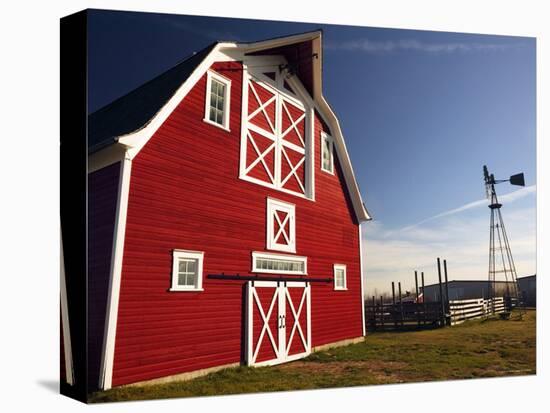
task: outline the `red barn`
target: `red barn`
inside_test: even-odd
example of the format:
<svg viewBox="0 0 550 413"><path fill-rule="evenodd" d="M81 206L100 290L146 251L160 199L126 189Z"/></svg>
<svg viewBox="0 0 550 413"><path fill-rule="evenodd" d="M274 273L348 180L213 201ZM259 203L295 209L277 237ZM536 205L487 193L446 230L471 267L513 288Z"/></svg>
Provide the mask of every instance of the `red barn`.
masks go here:
<svg viewBox="0 0 550 413"><path fill-rule="evenodd" d="M126 95L89 116L88 235L88 361L90 386L102 389L138 382L190 377L241 363L252 366L271 365L301 358L322 347L354 342L364 335L360 223L370 219L362 201L337 118L323 96L321 31L250 43L219 42L212 45Z"/></svg>

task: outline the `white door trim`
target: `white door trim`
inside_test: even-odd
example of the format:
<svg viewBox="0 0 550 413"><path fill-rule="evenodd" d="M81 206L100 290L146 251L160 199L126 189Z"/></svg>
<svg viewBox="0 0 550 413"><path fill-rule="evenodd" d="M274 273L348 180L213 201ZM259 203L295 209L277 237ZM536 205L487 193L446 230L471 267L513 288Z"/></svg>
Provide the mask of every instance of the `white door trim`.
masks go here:
<svg viewBox="0 0 550 413"><path fill-rule="evenodd" d="M294 318L294 321L288 341L288 343L285 342L285 362L294 360L305 357L311 353L311 338L310 295L311 288L310 283L288 282L284 291L284 300L286 300L283 305L286 313L286 302L288 303ZM297 354L289 355L290 349L297 330L299 335L298 337L301 341L306 351ZM302 296L297 310L294 305L290 296L289 289L294 287L303 288ZM306 305L306 322L307 334L304 333L300 324L299 319ZM286 329L286 315L285 315L284 321ZM286 334L284 334L285 338L286 340Z"/></svg>
<svg viewBox="0 0 550 413"><path fill-rule="evenodd" d="M259 336L257 346L254 352L252 360L255 361L258 355L259 350L263 341L265 333L267 332L270 343L278 359L280 356L280 351L279 340L276 341L270 328L269 323L275 304L279 305L279 287L276 287L266 314L263 309L263 307L255 289L256 288L252 289L254 302L258 305L258 309L262 318L263 324L262 329Z"/></svg>
<svg viewBox="0 0 550 413"><path fill-rule="evenodd" d="M250 366L263 366L277 364L281 356L279 339L280 339L278 331L276 341L269 326L269 322L273 309L277 306L278 319L280 319L279 311L280 305L280 288L279 283L272 281L249 281L247 285L247 347L246 352L247 356L246 363ZM268 331L268 336L276 354L276 358L274 359L256 363L255 361L258 355L259 350L264 339L265 331ZM266 315L263 307L255 290L257 288L274 288L274 292ZM263 321L262 330L256 344L256 348L254 348L253 337L254 336L253 309L257 303L259 311Z"/></svg>

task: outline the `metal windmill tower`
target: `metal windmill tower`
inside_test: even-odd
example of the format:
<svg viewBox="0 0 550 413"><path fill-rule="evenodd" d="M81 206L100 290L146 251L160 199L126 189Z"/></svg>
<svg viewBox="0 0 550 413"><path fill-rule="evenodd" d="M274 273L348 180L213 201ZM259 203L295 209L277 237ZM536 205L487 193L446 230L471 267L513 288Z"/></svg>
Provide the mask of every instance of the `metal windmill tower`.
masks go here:
<svg viewBox="0 0 550 413"><path fill-rule="evenodd" d="M495 314L495 306L494 301L496 289L497 274L503 274L506 282L506 294L511 302L515 301L516 306L521 309L523 307L519 286L517 280L517 274L509 242L501 212L502 204L498 202L495 185L500 183L509 181L511 185L525 186L523 173L517 174L512 176L506 180L496 180L493 174L489 174L487 166L483 166L485 186L487 197L490 202L489 207L491 211L490 224L489 268L488 275L488 298L491 299L491 313ZM511 289L508 282L512 283Z"/></svg>

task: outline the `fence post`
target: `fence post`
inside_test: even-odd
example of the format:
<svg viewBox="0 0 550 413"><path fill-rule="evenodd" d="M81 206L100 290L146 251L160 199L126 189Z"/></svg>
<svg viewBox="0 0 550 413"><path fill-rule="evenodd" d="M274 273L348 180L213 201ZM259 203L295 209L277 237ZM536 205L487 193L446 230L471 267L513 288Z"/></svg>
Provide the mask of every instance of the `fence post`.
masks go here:
<svg viewBox="0 0 550 413"><path fill-rule="evenodd" d="M403 327L404 322L403 317L403 310L402 299L401 286L401 282L398 282L399 301L400 309L400 314L401 326Z"/></svg>
<svg viewBox="0 0 550 413"><path fill-rule="evenodd" d="M442 280L441 267L440 259L438 256L437 261L438 272L439 288L439 295L441 307L441 317L440 321L444 326L445 322L445 312L443 294L442 284Z"/></svg>
<svg viewBox="0 0 550 413"><path fill-rule="evenodd" d="M423 312L424 326L426 323L426 296L424 278L424 272L421 272L422 291L423 297Z"/></svg>
<svg viewBox="0 0 550 413"><path fill-rule="evenodd" d="M394 320L394 328L397 329L397 319L395 316L396 305L395 292L395 282L392 281L392 317Z"/></svg>
<svg viewBox="0 0 550 413"><path fill-rule="evenodd" d="M375 296L372 296L372 300L373 318L373 326L376 331L377 326L376 319L377 311L376 307Z"/></svg>
<svg viewBox="0 0 550 413"><path fill-rule="evenodd" d="M381 320L381 326L383 331L384 327L384 308L383 297L381 294L380 299L380 306L381 312L380 316Z"/></svg>
<svg viewBox="0 0 550 413"><path fill-rule="evenodd" d="M420 314L419 312L420 304L418 301L419 297L418 278L418 274L416 270L415 271L415 286L416 294L415 311L417 318L417 325L420 326Z"/></svg>
<svg viewBox="0 0 550 413"><path fill-rule="evenodd" d="M444 268L445 285L446 305L446 314L448 315L447 324L447 325L451 325L450 315L449 296L448 283L447 266L446 259L443 260Z"/></svg>

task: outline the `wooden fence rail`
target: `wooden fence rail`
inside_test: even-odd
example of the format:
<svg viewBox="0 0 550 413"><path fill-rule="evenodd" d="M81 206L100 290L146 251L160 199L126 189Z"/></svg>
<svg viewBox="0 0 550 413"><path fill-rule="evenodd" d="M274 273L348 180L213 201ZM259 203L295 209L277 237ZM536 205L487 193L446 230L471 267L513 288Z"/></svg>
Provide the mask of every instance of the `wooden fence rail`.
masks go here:
<svg viewBox="0 0 550 413"><path fill-rule="evenodd" d="M441 269L441 260L437 257L437 266L439 293L439 301L427 301L424 282L424 272L421 272L421 295L419 291L418 271L414 270L415 295L407 291L404 298L402 294L401 282L397 282L397 295L395 282L391 282L392 292L391 302L385 302L384 296L374 297L364 302L364 308L365 322L367 330L406 330L426 328L434 328L459 324L467 320L481 317L492 314L504 314L509 316L511 311L518 303L517 299L510 297L496 297L492 299L483 299L449 300L449 285L447 267L447 261L443 259L444 284Z"/></svg>
<svg viewBox="0 0 550 413"><path fill-rule="evenodd" d="M478 299L452 300L442 306L441 302L416 303L412 302L402 303L385 303L377 302L365 303L365 316L367 329L372 331L377 330L408 330L422 328L435 328L447 325L456 325L468 320L483 317L489 315L493 312L493 304L495 314L503 313L508 311L515 306L514 300L497 297L493 299ZM441 308L446 307L445 314Z"/></svg>
<svg viewBox="0 0 550 413"><path fill-rule="evenodd" d="M444 317L441 311L441 303L437 302L419 303L408 302L406 303L386 303L382 304L378 303L365 305L365 317L368 330L397 330L423 328L430 328L442 326L444 323Z"/></svg>
<svg viewBox="0 0 550 413"><path fill-rule="evenodd" d="M494 313L502 313L507 311L507 306L503 297L497 297L493 299L483 299L453 300L449 301L450 316L451 320L451 325L459 324L467 320L482 317L492 313L493 301L494 303Z"/></svg>

